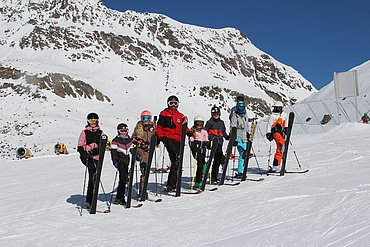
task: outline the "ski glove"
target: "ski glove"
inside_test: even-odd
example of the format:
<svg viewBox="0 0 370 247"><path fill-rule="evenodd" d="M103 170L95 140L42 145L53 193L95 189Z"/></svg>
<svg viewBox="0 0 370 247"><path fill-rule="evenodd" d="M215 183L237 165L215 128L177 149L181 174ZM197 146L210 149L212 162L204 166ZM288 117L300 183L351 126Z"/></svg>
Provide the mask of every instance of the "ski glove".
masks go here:
<svg viewBox="0 0 370 247"><path fill-rule="evenodd" d="M118 168L119 163L117 162L116 161L113 165L116 167L114 168Z"/></svg>
<svg viewBox="0 0 370 247"><path fill-rule="evenodd" d="M99 149L97 148L95 148L89 151L88 152L88 156L91 157L99 154Z"/></svg>
<svg viewBox="0 0 370 247"><path fill-rule="evenodd" d="M273 139L272 134L270 133L266 133L266 137L268 141L269 139L270 143Z"/></svg>

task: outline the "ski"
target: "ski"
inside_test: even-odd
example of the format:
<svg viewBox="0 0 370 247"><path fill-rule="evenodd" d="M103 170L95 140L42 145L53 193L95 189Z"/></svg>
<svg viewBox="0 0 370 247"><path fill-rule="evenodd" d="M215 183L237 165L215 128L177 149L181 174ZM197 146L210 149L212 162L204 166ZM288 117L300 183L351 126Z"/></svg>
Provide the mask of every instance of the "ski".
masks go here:
<svg viewBox="0 0 370 247"><path fill-rule="evenodd" d="M222 168L223 170L219 185L223 185L225 180L226 174L227 169L231 153L232 153L232 149L235 141L237 132L237 128L235 127L234 126L231 130L229 142L226 151L226 157Z"/></svg>
<svg viewBox="0 0 370 247"><path fill-rule="evenodd" d="M155 173L167 173L169 169L170 168L159 168L155 170Z"/></svg>
<svg viewBox="0 0 370 247"><path fill-rule="evenodd" d="M308 170L303 170L291 171L287 171L287 169L284 173L284 174L287 173L298 173L298 174L302 173L306 173L310 170L306 169ZM274 171L276 172L272 171L268 171L268 173L277 174L281 175L280 174L280 171Z"/></svg>
<svg viewBox="0 0 370 247"><path fill-rule="evenodd" d="M182 190L180 193L183 194L199 194L203 192L201 190L187 191ZM176 197L176 191L165 191L166 193L170 195L175 195Z"/></svg>
<svg viewBox="0 0 370 247"><path fill-rule="evenodd" d="M310 170L306 169L308 170L296 171L285 171L285 173L306 173Z"/></svg>
<svg viewBox="0 0 370 247"><path fill-rule="evenodd" d="M282 163L280 174L280 176L284 176L286 166L286 162L287 158L289 145L290 141L291 134L294 121L294 112L290 112L288 122L287 133L286 140L284 146L284 150L283 154Z"/></svg>
<svg viewBox="0 0 370 247"><path fill-rule="evenodd" d="M248 168L249 162L251 156L250 154L252 146L253 140L253 139L255 132L257 124L258 123L254 120L252 124L251 132L250 133L250 137L248 138L247 147L247 148L243 154L244 162L244 169L242 174L241 181L245 181L246 180L246 176Z"/></svg>
<svg viewBox="0 0 370 247"><path fill-rule="evenodd" d="M150 202L156 202L154 203L162 202L162 199L158 198L159 199L150 198L145 199Z"/></svg>
<svg viewBox="0 0 370 247"><path fill-rule="evenodd" d="M210 167L212 163L214 156L217 150L219 139L220 138L214 138L212 141L212 146L209 158L208 159L206 165L206 169L203 175L203 179L202 184L200 189L203 191L205 190L205 188L209 171L210 171Z"/></svg>
<svg viewBox="0 0 370 247"><path fill-rule="evenodd" d="M98 162L94 176L94 181L93 196L90 210L90 214L94 214L96 213L97 203L98 194L100 182L101 175L105 152L108 138L107 135L104 134L100 136L99 153L99 158Z"/></svg>
<svg viewBox="0 0 370 247"><path fill-rule="evenodd" d="M235 182L237 183L224 183L224 185L231 186L236 186L240 184L240 182Z"/></svg>
<svg viewBox="0 0 370 247"><path fill-rule="evenodd" d="M248 181L252 181L257 182L266 180L264 179L266 178L261 177L257 179L250 178L246 179Z"/></svg>
<svg viewBox="0 0 370 247"><path fill-rule="evenodd" d="M127 187L127 201L125 206L126 208L130 208L131 207L132 191L134 172L136 160L137 152L137 147L138 149L137 143L133 143L132 146L133 149L131 158L131 162L129 170L129 181Z"/></svg>
<svg viewBox="0 0 370 247"><path fill-rule="evenodd" d="M185 121L182 123L181 134L181 138L180 145L179 154L177 162L177 173L176 192L176 197L180 196L181 192L181 187L182 173L183 159L185 142L187 127L187 121Z"/></svg>
<svg viewBox="0 0 370 247"><path fill-rule="evenodd" d="M149 147L149 152L148 161L146 165L145 171L144 182L142 190L140 194L140 201L144 201L146 200L147 192L147 188L149 177L151 165L153 158L155 150L155 148L157 140L157 136L155 134L151 136Z"/></svg>

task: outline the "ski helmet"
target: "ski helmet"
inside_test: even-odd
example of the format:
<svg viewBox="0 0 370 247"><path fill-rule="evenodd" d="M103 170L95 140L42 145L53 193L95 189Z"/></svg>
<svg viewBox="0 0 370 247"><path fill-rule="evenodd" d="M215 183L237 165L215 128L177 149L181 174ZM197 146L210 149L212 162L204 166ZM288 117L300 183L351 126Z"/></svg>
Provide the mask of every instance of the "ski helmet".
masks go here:
<svg viewBox="0 0 370 247"><path fill-rule="evenodd" d="M121 131L124 132L128 132L128 127L125 123L121 123L117 125L117 131L119 135Z"/></svg>
<svg viewBox="0 0 370 247"><path fill-rule="evenodd" d="M94 113L89 113L87 116L87 123L88 125L96 123L97 126L99 123L99 118L98 114Z"/></svg>
<svg viewBox="0 0 370 247"><path fill-rule="evenodd" d="M284 107L283 103L280 101L274 101L273 106L274 107Z"/></svg>
<svg viewBox="0 0 370 247"><path fill-rule="evenodd" d="M204 118L201 116L199 115L195 117L194 120L194 125L201 126L205 125L204 124Z"/></svg>
<svg viewBox="0 0 370 247"><path fill-rule="evenodd" d="M145 109L142 113L141 111L141 120L144 121L151 121L152 117L152 115L150 111L146 110Z"/></svg>
<svg viewBox="0 0 370 247"><path fill-rule="evenodd" d="M217 106L213 106L211 109L211 115L212 115L216 114L221 115L221 112L219 107Z"/></svg>
<svg viewBox="0 0 370 247"><path fill-rule="evenodd" d="M178 106L179 102L178 98L176 98L178 97L173 95L169 97L168 97L167 101L167 105L170 106Z"/></svg>
<svg viewBox="0 0 370 247"><path fill-rule="evenodd" d="M237 95L236 102L240 102L240 101L244 102L245 101L244 96L239 95L238 97Z"/></svg>

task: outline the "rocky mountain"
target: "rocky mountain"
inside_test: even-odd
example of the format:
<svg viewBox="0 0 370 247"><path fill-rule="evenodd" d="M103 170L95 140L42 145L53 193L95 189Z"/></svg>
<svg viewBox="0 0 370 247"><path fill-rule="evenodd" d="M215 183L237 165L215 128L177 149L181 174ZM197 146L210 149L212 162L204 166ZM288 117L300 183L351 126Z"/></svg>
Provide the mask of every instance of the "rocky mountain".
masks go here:
<svg viewBox="0 0 370 247"><path fill-rule="evenodd" d="M51 151L44 147L56 142L58 129L71 132L71 140L61 140L75 146L76 136L83 126L85 115L90 111L99 112L107 129L114 133L114 128L118 121L126 121L133 127L141 110L148 109L157 115L165 106L165 100L171 93L180 96L182 111L190 117L201 114L208 117L210 105L218 104L227 112L233 106L235 95L245 95L250 115L264 116L269 113L269 104L274 100L280 100L288 104L301 100L314 93L316 89L294 69L279 62L269 55L256 48L247 37L234 28L212 29L183 24L160 14L142 13L131 11L121 12L109 9L99 0L0 0L0 94L2 119L0 123L4 138L0 140L2 155L11 155L15 148L21 145L34 146L35 151L46 153Z"/></svg>

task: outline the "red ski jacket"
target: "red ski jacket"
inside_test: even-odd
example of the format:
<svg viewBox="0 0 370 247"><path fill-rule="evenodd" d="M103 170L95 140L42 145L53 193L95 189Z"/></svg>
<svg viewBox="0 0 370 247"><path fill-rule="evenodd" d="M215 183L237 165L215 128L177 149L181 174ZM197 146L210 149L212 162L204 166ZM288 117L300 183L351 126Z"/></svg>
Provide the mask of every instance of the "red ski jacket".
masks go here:
<svg viewBox="0 0 370 247"><path fill-rule="evenodd" d="M160 113L157 125L156 133L159 140L163 140L163 137L169 138L179 142L181 141L181 127L183 122L188 120L187 119L182 113L181 114L178 110L174 110L167 108Z"/></svg>

